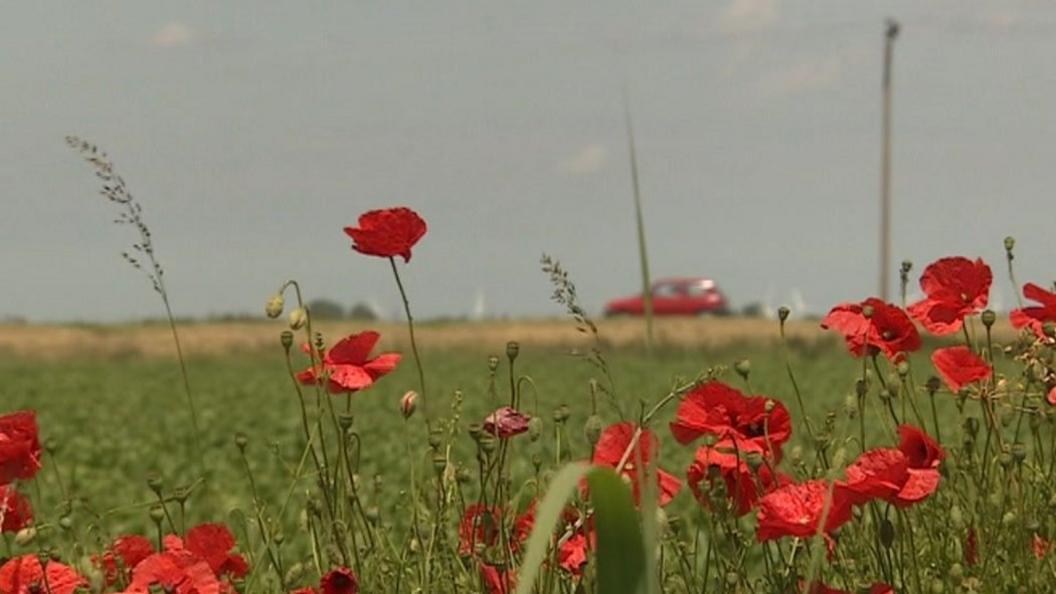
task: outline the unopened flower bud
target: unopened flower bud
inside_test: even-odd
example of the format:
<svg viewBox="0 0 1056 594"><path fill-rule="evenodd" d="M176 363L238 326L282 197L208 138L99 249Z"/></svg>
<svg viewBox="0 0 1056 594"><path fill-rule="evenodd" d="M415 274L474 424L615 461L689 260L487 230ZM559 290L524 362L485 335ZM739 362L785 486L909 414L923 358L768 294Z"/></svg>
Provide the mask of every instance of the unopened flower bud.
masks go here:
<svg viewBox="0 0 1056 594"><path fill-rule="evenodd" d="M734 364L734 369L742 378L746 380L749 376L751 369L751 365L749 359L741 359Z"/></svg>
<svg viewBox="0 0 1056 594"><path fill-rule="evenodd" d="M537 441L541 436L543 428L543 420L538 416L533 416L528 423L528 435L531 441Z"/></svg>
<svg viewBox="0 0 1056 594"><path fill-rule="evenodd" d="M277 294L268 299L265 306L265 312L268 317L274 319L278 317L282 314L284 307L284 298L281 294Z"/></svg>
<svg viewBox="0 0 1056 594"><path fill-rule="evenodd" d="M238 450L244 451L248 443L248 438L245 434L241 432L237 432L235 436L235 445L240 449Z"/></svg>
<svg viewBox="0 0 1056 594"><path fill-rule="evenodd" d="M470 423L467 428L468 433L475 441L479 441L479 440L483 433L483 427L481 423Z"/></svg>
<svg viewBox="0 0 1056 594"><path fill-rule="evenodd" d="M481 450L487 454L490 454L494 452L496 446L495 439L489 434L485 433L481 435L478 441L479 446Z"/></svg>
<svg viewBox="0 0 1056 594"><path fill-rule="evenodd" d="M934 376L930 376L926 382L925 387L928 392L932 397L941 387L941 381L938 377Z"/></svg>
<svg viewBox="0 0 1056 594"><path fill-rule="evenodd" d="M438 450L442 442L441 430L437 429L433 429L429 434L428 439L428 443L434 451Z"/></svg>
<svg viewBox="0 0 1056 594"><path fill-rule="evenodd" d="M758 452L748 452L745 456L747 464L752 471L755 472L759 470L759 468L763 466L764 462L763 456Z"/></svg>
<svg viewBox="0 0 1056 594"><path fill-rule="evenodd" d="M987 309L982 312L980 317L983 324L988 328L992 327L996 321L996 314L992 309Z"/></svg>
<svg viewBox="0 0 1056 594"><path fill-rule="evenodd" d="M293 343L294 336L292 331L288 330L284 330L280 336L280 342L283 347L288 352Z"/></svg>
<svg viewBox="0 0 1056 594"><path fill-rule="evenodd" d="M1015 246L1015 239L1011 236L1007 236L1004 240L1004 247L1006 251L1010 256Z"/></svg>
<svg viewBox="0 0 1056 594"><path fill-rule="evenodd" d="M308 320L307 310L302 307L299 307L294 309L290 312L288 317L289 327L293 330L298 330L304 327Z"/></svg>
<svg viewBox="0 0 1056 594"><path fill-rule="evenodd" d="M488 365L489 371L494 372L497 370L499 363L499 357L493 355L488 358Z"/></svg>
<svg viewBox="0 0 1056 594"><path fill-rule="evenodd" d="M1012 511L1007 511L1002 517L1001 522L1004 527L1009 527L1013 526L1016 522L1017 518L1016 514Z"/></svg>
<svg viewBox="0 0 1056 594"><path fill-rule="evenodd" d="M410 418L416 410L418 397L418 393L413 390L409 390L401 397L400 404L400 410L404 419Z"/></svg>
<svg viewBox="0 0 1056 594"><path fill-rule="evenodd" d="M153 492L158 493L162 492L163 485L163 481L160 475L155 473L151 473L147 478L146 482L148 486Z"/></svg>
<svg viewBox="0 0 1056 594"><path fill-rule="evenodd" d="M446 457L442 454L435 454L432 459L434 468L438 474L443 472L447 465Z"/></svg>
<svg viewBox="0 0 1056 594"><path fill-rule="evenodd" d="M365 511L365 515L367 520L373 525L377 525L380 518L380 509L376 506L369 506Z"/></svg>
<svg viewBox="0 0 1056 594"><path fill-rule="evenodd" d="M59 526L65 531L70 530L73 526L73 522L72 518L68 515L63 515L59 520Z"/></svg>
<svg viewBox="0 0 1056 594"><path fill-rule="evenodd" d="M32 526L29 526L18 531L14 538L15 544L23 547L28 545L33 542L37 534L36 528Z"/></svg>
<svg viewBox="0 0 1056 594"><path fill-rule="evenodd" d="M347 413L340 413L337 418L339 427L346 433L352 427L354 420L354 415Z"/></svg>
<svg viewBox="0 0 1056 594"><path fill-rule="evenodd" d="M907 361L903 360L898 363L896 367L897 372L900 377L904 378L909 374L910 370L910 366Z"/></svg>
<svg viewBox="0 0 1056 594"><path fill-rule="evenodd" d="M912 269L913 265L911 261L907 259L902 261L900 271L904 274L908 274Z"/></svg>
<svg viewBox="0 0 1056 594"><path fill-rule="evenodd" d="M511 362L516 359L518 355L520 350L520 346L518 342L514 341L508 341L506 347L506 353L507 357Z"/></svg>
<svg viewBox="0 0 1056 594"><path fill-rule="evenodd" d="M879 532L881 544L886 548L890 548L894 542L895 534L895 529L893 523L889 520L885 518L881 522L879 526Z"/></svg>
<svg viewBox="0 0 1056 594"><path fill-rule="evenodd" d="M568 420L571 413L569 407L566 405L562 404L554 410L553 416L555 423L562 423Z"/></svg>
<svg viewBox="0 0 1056 594"><path fill-rule="evenodd" d="M150 507L149 512L149 516L154 523L159 524L164 520L165 516L165 511L163 507L159 504L155 504Z"/></svg>
<svg viewBox="0 0 1056 594"><path fill-rule="evenodd" d="M597 444L604 427L601 417L595 414L588 417L584 426L584 434L588 442L592 448Z"/></svg>
<svg viewBox="0 0 1056 594"><path fill-rule="evenodd" d="M864 379L860 379L856 381L855 386L856 395L860 398L864 397L868 391L868 383Z"/></svg>
<svg viewBox="0 0 1056 594"><path fill-rule="evenodd" d="M780 306L778 309L778 317L781 322L785 322L788 318L790 314L790 309L786 306Z"/></svg>

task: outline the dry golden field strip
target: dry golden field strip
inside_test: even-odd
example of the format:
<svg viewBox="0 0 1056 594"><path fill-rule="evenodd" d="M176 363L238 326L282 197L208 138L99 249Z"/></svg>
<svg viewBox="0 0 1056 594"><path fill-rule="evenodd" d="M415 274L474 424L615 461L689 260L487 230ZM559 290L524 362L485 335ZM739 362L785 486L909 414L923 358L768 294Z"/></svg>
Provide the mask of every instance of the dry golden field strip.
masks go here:
<svg viewBox="0 0 1056 594"><path fill-rule="evenodd" d="M147 357L167 357L175 355L169 327L162 323L106 325L44 325L28 324L0 325L0 354L47 358L136 356ZM577 331L573 323L564 319L423 323L416 330L424 347L490 350L500 349L508 340L516 340L526 345L574 348L590 345L590 337ZM774 319L734 318L665 318L657 320L655 332L659 346L678 348L715 348L740 343L765 343L779 340L778 322ZM184 351L191 356L243 353L278 348L278 335L285 327L281 321L186 323L178 327ZM400 350L406 346L406 325L392 322L324 322L315 325L330 340L369 328L382 332L382 348ZM642 346L644 339L644 325L641 319L622 318L598 321L599 332L606 347L621 348ZM791 341L833 340L833 336L819 328L817 320L792 320L787 323L786 332ZM1004 340L1013 332L1007 323L999 323L994 332Z"/></svg>

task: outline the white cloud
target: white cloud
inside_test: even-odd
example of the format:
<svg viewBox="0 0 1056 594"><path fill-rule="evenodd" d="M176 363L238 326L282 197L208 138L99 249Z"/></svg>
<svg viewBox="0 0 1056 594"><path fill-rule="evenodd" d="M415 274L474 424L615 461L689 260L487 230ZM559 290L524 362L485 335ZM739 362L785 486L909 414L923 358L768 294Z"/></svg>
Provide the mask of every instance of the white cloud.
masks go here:
<svg viewBox="0 0 1056 594"><path fill-rule="evenodd" d="M578 174L589 174L600 170L605 167L608 159L608 150L603 144L593 143L583 147L571 155L562 162L560 168L567 173Z"/></svg>
<svg viewBox="0 0 1056 594"><path fill-rule="evenodd" d="M174 47L188 44L193 40L194 34L188 26L181 22L175 21L166 24L157 31L151 38L151 43L156 46L161 47Z"/></svg>
<svg viewBox="0 0 1056 594"><path fill-rule="evenodd" d="M795 64L785 70L771 73L763 78L761 82L764 91L782 94L793 93L830 86L840 79L845 69L847 63L845 59L838 55L828 55L818 58L806 59Z"/></svg>
<svg viewBox="0 0 1056 594"><path fill-rule="evenodd" d="M721 32L733 35L751 33L755 33L769 29L777 22L779 15L779 0L733 0L720 12L718 24Z"/></svg>

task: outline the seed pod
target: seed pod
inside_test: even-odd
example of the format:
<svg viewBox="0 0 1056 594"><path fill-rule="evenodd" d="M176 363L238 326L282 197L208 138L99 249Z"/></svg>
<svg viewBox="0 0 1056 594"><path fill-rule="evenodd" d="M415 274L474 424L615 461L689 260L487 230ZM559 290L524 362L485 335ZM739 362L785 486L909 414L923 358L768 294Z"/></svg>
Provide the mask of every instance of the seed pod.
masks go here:
<svg viewBox="0 0 1056 594"><path fill-rule="evenodd" d="M265 305L265 312L268 317L273 319L277 318L282 314L284 307L284 297L280 294L276 294L268 299Z"/></svg>
<svg viewBox="0 0 1056 594"><path fill-rule="evenodd" d="M294 336L292 331L288 330L284 330L280 336L280 343L287 352L291 347L293 343Z"/></svg>
<svg viewBox="0 0 1056 594"><path fill-rule="evenodd" d="M163 507L159 504L153 504L149 509L149 516L153 522L157 524L161 523L165 517L165 511Z"/></svg>
<svg viewBox="0 0 1056 594"><path fill-rule="evenodd" d="M541 418L542 417L534 416L528 421L528 434L531 441L534 442L540 438L543 428L543 422Z"/></svg>
<svg viewBox="0 0 1056 594"><path fill-rule="evenodd" d="M907 361L903 360L898 363L896 367L897 373L901 378L905 378L909 374L910 370L910 366Z"/></svg>
<svg viewBox="0 0 1056 594"><path fill-rule="evenodd" d="M497 369L499 364L499 357L493 355L488 358L488 367L490 371L494 373Z"/></svg>
<svg viewBox="0 0 1056 594"><path fill-rule="evenodd" d="M508 359L512 362L516 359L518 355L520 350L520 346L518 342L514 341L508 341L506 347L506 354Z"/></svg>
<svg viewBox="0 0 1056 594"><path fill-rule="evenodd" d="M354 419L354 415L347 413L340 413L338 416L338 424L342 431L347 432L352 427Z"/></svg>
<svg viewBox="0 0 1056 594"><path fill-rule="evenodd" d="M778 309L778 317L780 322L784 323L788 318L790 314L790 309L786 306L780 306Z"/></svg>
<svg viewBox="0 0 1056 594"><path fill-rule="evenodd" d="M245 434L241 432L237 432L235 436L235 443L239 450L244 451L248 443L248 438Z"/></svg>
<svg viewBox="0 0 1056 594"><path fill-rule="evenodd" d="M985 309L981 314L981 320L985 327L989 328L993 326L996 321L996 313L990 309Z"/></svg>
<svg viewBox="0 0 1056 594"><path fill-rule="evenodd" d="M1015 244L1015 238L1011 236L1007 236L1004 240L1004 246L1006 251L1011 258L1011 253L1014 248Z"/></svg>
<svg viewBox="0 0 1056 594"><path fill-rule="evenodd" d="M1014 525L1017 519L1016 514L1012 511L1007 511L1002 517L1002 525L1005 527L1010 527Z"/></svg>

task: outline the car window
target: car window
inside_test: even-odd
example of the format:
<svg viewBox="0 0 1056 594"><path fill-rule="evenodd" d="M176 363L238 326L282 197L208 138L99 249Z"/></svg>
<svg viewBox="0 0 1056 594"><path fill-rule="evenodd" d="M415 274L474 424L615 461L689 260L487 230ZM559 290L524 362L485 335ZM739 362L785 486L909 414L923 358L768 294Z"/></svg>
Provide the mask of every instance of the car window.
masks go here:
<svg viewBox="0 0 1056 594"><path fill-rule="evenodd" d="M699 297L704 295L710 292L710 289L699 284L697 285L692 285L687 288L687 292L690 296L695 297Z"/></svg>
<svg viewBox="0 0 1056 594"><path fill-rule="evenodd" d="M653 295L661 298L678 296L682 294L681 286L670 284L662 284L660 285L656 285L653 290Z"/></svg>

